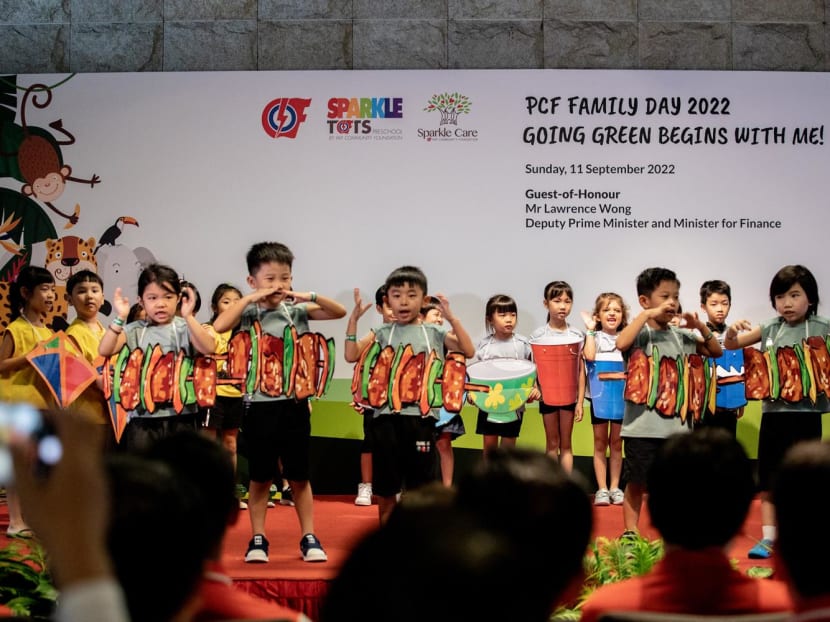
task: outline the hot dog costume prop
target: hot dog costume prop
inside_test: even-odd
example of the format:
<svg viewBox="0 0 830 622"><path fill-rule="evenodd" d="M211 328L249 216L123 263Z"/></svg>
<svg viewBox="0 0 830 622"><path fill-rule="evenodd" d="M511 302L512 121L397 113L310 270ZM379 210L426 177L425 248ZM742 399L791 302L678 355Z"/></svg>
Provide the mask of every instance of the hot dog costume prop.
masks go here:
<svg viewBox="0 0 830 622"><path fill-rule="evenodd" d="M161 405L170 406L179 414L185 406L195 404L205 409L215 404L217 384L236 385L244 394L260 391L272 397L283 396L299 399L322 396L329 387L333 375L335 353L334 340L312 332L298 334L295 327L287 326L281 338L262 332L259 322L254 322L249 330L236 333L230 340L226 354L189 357L182 350L163 353L157 344L146 349L124 347L104 363L104 394L111 406L117 439L127 422L127 412L139 407L151 414ZM226 361L224 374L219 372L218 361Z"/></svg>
<svg viewBox="0 0 830 622"><path fill-rule="evenodd" d="M415 353L411 344L382 347L374 340L361 353L354 367L351 387L353 399L357 403L377 409L387 405L392 412L399 412L406 405L417 405L422 416L427 416L433 409L443 407L450 413L459 413L463 405L465 391L490 392L490 385L467 382L467 368L465 355L457 352L448 352L443 361L435 351Z"/></svg>
<svg viewBox="0 0 830 622"><path fill-rule="evenodd" d="M715 413L718 393L725 387L743 386L743 401L733 401L731 407L739 407L749 400L780 400L794 404L808 398L813 404L820 395L830 396L830 337L812 336L795 345L771 348L763 352L753 347L742 348L742 370L734 369L735 364L740 358L730 358L730 373L721 374L715 369L722 359L713 359L694 354L672 358L661 356L658 347L653 347L650 355L640 349L632 351L627 368L624 398L633 403L647 405L666 417L679 416L683 422L689 414L697 422L705 412Z"/></svg>

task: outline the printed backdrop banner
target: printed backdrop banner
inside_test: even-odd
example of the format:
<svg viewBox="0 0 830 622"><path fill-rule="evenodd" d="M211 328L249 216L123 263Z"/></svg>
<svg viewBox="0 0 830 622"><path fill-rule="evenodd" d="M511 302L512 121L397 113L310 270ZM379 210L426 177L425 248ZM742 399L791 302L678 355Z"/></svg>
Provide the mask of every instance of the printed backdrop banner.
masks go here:
<svg viewBox="0 0 830 622"><path fill-rule="evenodd" d="M484 302L494 293L510 293L520 305L519 332L527 334L545 321L541 292L550 280L565 279L575 288L574 325L600 292L616 290L636 313L635 277L644 268L660 264L678 272L684 310L698 309L698 288L704 280L720 277L733 285L733 320L743 317L757 323L773 314L768 295L769 279L782 264L803 263L815 273L823 290L830 286L830 263L826 259L826 189L830 166L825 133L830 107L830 75L824 73L651 71L436 71L157 73L5 76L0 83L0 145L0 280L28 261L52 269L60 286L77 266L94 266L103 277L108 301L117 285L134 298L139 265L155 259L171 265L199 288L204 302L199 319L208 320L212 288L226 280L247 291L244 254L253 242L278 239L295 251L294 289L331 294L351 309L354 286L369 300L391 269L409 263L425 269L431 292L445 293L475 339L483 330ZM312 326L341 343L346 320ZM336 377L347 378L352 371L340 354ZM360 324L361 333L380 322L372 312Z"/></svg>

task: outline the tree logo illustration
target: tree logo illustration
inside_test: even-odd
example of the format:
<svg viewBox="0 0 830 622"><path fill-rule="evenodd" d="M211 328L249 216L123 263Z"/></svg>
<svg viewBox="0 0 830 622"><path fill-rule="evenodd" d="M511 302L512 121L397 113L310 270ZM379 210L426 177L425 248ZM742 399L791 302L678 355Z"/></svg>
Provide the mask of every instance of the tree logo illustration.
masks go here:
<svg viewBox="0 0 830 622"><path fill-rule="evenodd" d="M451 93L435 94L428 100L427 105L423 110L427 112L440 112L441 117L440 126L449 125L458 125L458 116L461 114L469 114L472 102L467 96L455 92Z"/></svg>

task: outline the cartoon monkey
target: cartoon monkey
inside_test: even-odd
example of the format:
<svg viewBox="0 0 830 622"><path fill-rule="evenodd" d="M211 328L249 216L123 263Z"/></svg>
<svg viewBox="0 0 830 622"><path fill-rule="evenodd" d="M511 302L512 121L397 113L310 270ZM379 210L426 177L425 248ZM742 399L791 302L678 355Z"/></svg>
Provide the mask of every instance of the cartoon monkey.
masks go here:
<svg viewBox="0 0 830 622"><path fill-rule="evenodd" d="M73 215L66 214L54 206L53 202L61 196L67 182L89 183L92 188L101 180L95 173L90 179L73 178L71 166L63 164L60 147L75 144L75 136L63 128L61 118L49 124L52 129L66 137L62 140L33 133L26 122L26 109L30 98L33 105L41 110L51 104L52 94L51 88L43 84L33 84L26 89L21 106L21 122L23 134L17 153L0 153L4 156L17 156L17 162L22 177L25 182L21 192L27 196L32 196L46 205L54 212L69 221L68 227L77 223L81 206L76 205Z"/></svg>

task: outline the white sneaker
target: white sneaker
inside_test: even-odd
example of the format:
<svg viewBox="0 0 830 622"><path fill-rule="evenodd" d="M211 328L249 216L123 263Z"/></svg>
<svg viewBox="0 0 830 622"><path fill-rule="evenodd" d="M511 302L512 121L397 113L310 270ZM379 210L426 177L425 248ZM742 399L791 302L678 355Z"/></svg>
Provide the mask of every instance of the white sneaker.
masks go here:
<svg viewBox="0 0 830 622"><path fill-rule="evenodd" d="M368 506L372 504L372 483L360 483L358 486L358 491L357 496L354 503L359 506Z"/></svg>
<svg viewBox="0 0 830 622"><path fill-rule="evenodd" d="M603 488L598 490L595 494L594 503L595 506L607 506L611 503L609 491Z"/></svg>

